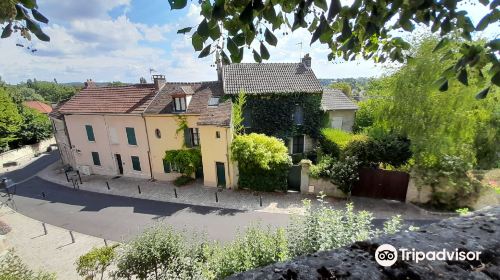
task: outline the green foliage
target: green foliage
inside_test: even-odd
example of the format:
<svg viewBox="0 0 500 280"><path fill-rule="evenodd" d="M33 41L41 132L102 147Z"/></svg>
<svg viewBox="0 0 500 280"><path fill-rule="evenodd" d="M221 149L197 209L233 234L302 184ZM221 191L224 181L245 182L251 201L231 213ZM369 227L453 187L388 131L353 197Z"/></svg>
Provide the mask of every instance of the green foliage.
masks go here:
<svg viewBox="0 0 500 280"><path fill-rule="evenodd" d="M477 113L479 121L473 145L476 152L477 168L482 169L500 168L500 106L494 106L491 111L487 109Z"/></svg>
<svg viewBox="0 0 500 280"><path fill-rule="evenodd" d="M365 138L367 139L355 140L351 141L346 147L344 151L344 156L349 156L357 158L361 166L368 167L378 167L381 160L381 154L383 153L382 146L378 142L371 138Z"/></svg>
<svg viewBox="0 0 500 280"><path fill-rule="evenodd" d="M17 139L17 133L20 131L22 122L23 121L22 117L19 113L18 109L16 105L11 98L4 89L0 87L0 153L9 149L9 143Z"/></svg>
<svg viewBox="0 0 500 280"><path fill-rule="evenodd" d="M48 138L52 135L52 126L48 116L28 107L24 107L21 113L23 120L23 124L21 125L21 129L18 133L18 137L23 144L34 144Z"/></svg>
<svg viewBox="0 0 500 280"><path fill-rule="evenodd" d="M323 137L328 141L332 143L334 143L338 146L340 150L344 150L351 141L358 140L364 140L367 138L365 135L359 134L353 134L339 129L329 128L323 128L321 131Z"/></svg>
<svg viewBox="0 0 500 280"><path fill-rule="evenodd" d="M463 208L459 208L454 211L460 215L458 216L467 216L470 212L469 208L465 207Z"/></svg>
<svg viewBox="0 0 500 280"><path fill-rule="evenodd" d="M41 41L50 41L50 37L43 32L40 26L40 22L46 24L50 21L38 11L36 0L10 0L0 2L0 23L2 26L1 38L8 38L14 33L18 33L22 37L29 41L31 40L31 36L34 35ZM31 13L27 12L31 9ZM5 26L4 23L8 23Z"/></svg>
<svg viewBox="0 0 500 280"><path fill-rule="evenodd" d="M201 153L200 149L196 148L189 149L171 150L165 152L164 160L174 165L178 168L179 172L183 174L184 176L189 177L193 175L196 171L196 170L202 166L202 162Z"/></svg>
<svg viewBox="0 0 500 280"><path fill-rule="evenodd" d="M156 226L147 230L131 241L119 247L117 261L117 267L116 276L127 278L136 277L139 279L163 279L157 276L161 273L168 273L176 270L177 259L181 256L185 255L185 240L181 235L169 227Z"/></svg>
<svg viewBox="0 0 500 280"><path fill-rule="evenodd" d="M359 170L360 163L356 157L347 156L343 160L333 163L330 176L332 183L337 185L340 190L345 194L350 195L353 186L359 179Z"/></svg>
<svg viewBox="0 0 500 280"><path fill-rule="evenodd" d="M183 186L188 184L194 181L195 179L190 176L188 176L182 175L174 180L173 183L176 186Z"/></svg>
<svg viewBox="0 0 500 280"><path fill-rule="evenodd" d="M117 87L127 85L127 84L120 81L113 81L109 83L108 82L107 86L112 87Z"/></svg>
<svg viewBox="0 0 500 280"><path fill-rule="evenodd" d="M177 136L179 132L184 131L188 128L187 116L183 115L178 115L176 117L178 118L176 119L177 125L176 134ZM182 144L185 145L185 144L186 143Z"/></svg>
<svg viewBox="0 0 500 280"><path fill-rule="evenodd" d="M468 14L456 0L446 1L429 1L424 5L419 2L380 2L352 1L345 5L339 0L332 0L328 6L326 1L274 0L276 1L202 1L200 14L203 21L196 27L181 28L178 33L184 34L192 32L192 44L195 50L200 52L199 57L204 57L217 50L224 63L240 63L243 57L246 45L252 53L255 61L259 62L270 57L266 46L277 46L278 40L276 33L281 32L286 36L292 31L303 28L311 33L311 44L318 42L328 46L330 51L327 55L329 62L342 57L346 61L358 58L371 59L376 62L395 61L403 63L413 56L409 51L412 45L400 34L390 30L400 30L411 32L419 25L430 26L430 32L437 34L442 39L436 47L436 52L445 49L449 42L460 37L460 52L455 54L452 60L453 67L448 70L436 73L443 76L440 84L447 84L450 79L456 77L463 85L468 85L468 75L474 71L492 72L489 85L500 86L500 63L497 57L499 49L498 37L472 46L472 33L497 24L499 19L498 2L489 0L480 1L483 6L491 6L475 27ZM186 7L188 1L170 1L171 9L181 9ZM254 40L261 40L259 49L252 48ZM482 90L478 97L484 98L488 92ZM441 53L440 57L446 57L447 53Z"/></svg>
<svg viewBox="0 0 500 280"><path fill-rule="evenodd" d="M233 132L235 135L239 135L243 134L244 130L245 129L243 124L244 120L244 118L243 114L246 103L247 96L245 92L241 90L237 97L236 97L232 107L232 116L233 128Z"/></svg>
<svg viewBox="0 0 500 280"><path fill-rule="evenodd" d="M251 133L247 135L240 135L235 138L231 145L231 149L232 159L238 162L239 174L239 179L238 184L240 187L263 191L286 190L287 186L287 179L288 171L291 165L291 160L288 154L288 150L282 140L262 134Z"/></svg>
<svg viewBox="0 0 500 280"><path fill-rule="evenodd" d="M320 129L324 126L325 118L325 114L321 110L321 94L306 94L252 95L246 96L246 104L245 109L250 113L251 123L251 127L245 130L249 133L261 133L283 139L287 139L296 135L306 134L316 139L320 136ZM302 125L296 125L292 116L297 105L302 106L304 121Z"/></svg>
<svg viewBox="0 0 500 280"><path fill-rule="evenodd" d="M328 155L324 155L316 165L312 165L310 168L310 176L317 179L322 178L330 178L331 170L332 167L335 161L335 159Z"/></svg>
<svg viewBox="0 0 500 280"><path fill-rule="evenodd" d="M375 117L374 106L370 105L373 103L373 99L369 99L358 103L357 104L359 108L356 112L355 117L353 128L354 133L360 133L365 131L365 129L369 128L373 125Z"/></svg>
<svg viewBox="0 0 500 280"><path fill-rule="evenodd" d="M76 88L71 86L61 85L54 82L40 81L32 81L28 80L27 85L21 84L21 86L26 86L34 90L36 94L42 97L46 102L53 103L58 103L70 99L76 92Z"/></svg>
<svg viewBox="0 0 500 280"><path fill-rule="evenodd" d="M337 89L341 90L344 94L350 98L352 98L352 88L350 84L345 82L337 82L329 85L330 88Z"/></svg>
<svg viewBox="0 0 500 280"><path fill-rule="evenodd" d="M100 274L100 279L102 280L104 276L104 273L106 270L112 263L116 256L115 249L118 245L116 243L115 245L102 247L98 248L94 248L85 254L79 257L76 263L77 268L76 269L78 274L82 277L87 280L91 280Z"/></svg>
<svg viewBox="0 0 500 280"><path fill-rule="evenodd" d="M22 262L22 260L15 254L13 250L9 250L6 254L0 256L0 280L55 280L56 276L55 274L42 271L34 271L28 268L28 266Z"/></svg>

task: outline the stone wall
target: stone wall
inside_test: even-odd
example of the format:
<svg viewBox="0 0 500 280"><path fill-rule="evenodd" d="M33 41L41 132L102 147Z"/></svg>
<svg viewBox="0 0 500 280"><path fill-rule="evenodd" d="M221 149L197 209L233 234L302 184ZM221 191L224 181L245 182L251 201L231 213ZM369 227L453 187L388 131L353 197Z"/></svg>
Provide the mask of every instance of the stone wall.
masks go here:
<svg viewBox="0 0 500 280"><path fill-rule="evenodd" d="M248 279L361 279L500 279L500 205L494 208L489 207L464 217L452 218L424 227L417 231L399 233L395 235L387 235L377 239L356 243L351 246L304 256L284 263L279 263L231 276L227 279L239 280ZM390 244L397 248L414 248L425 252L446 249L450 251L480 251L480 261L429 261L425 260L418 263L399 259L393 266L386 268L378 265L374 258L374 253L377 247L382 244Z"/></svg>
<svg viewBox="0 0 500 280"><path fill-rule="evenodd" d="M35 156L35 154L38 154L46 152L48 147L56 144L55 140L52 136L52 138L44 140L38 143L31 145L27 145L22 147L18 149L11 150L4 153L0 154L0 163L4 164L11 163L16 163L19 165L29 160Z"/></svg>
<svg viewBox="0 0 500 280"><path fill-rule="evenodd" d="M329 180L321 178L316 179L311 177L310 178L309 169L311 165L311 161L307 160L303 160L299 163L302 167L301 172L301 193L305 193L318 194L322 191L325 195L340 198L345 198L346 196L342 191L337 188L339 187L329 181Z"/></svg>

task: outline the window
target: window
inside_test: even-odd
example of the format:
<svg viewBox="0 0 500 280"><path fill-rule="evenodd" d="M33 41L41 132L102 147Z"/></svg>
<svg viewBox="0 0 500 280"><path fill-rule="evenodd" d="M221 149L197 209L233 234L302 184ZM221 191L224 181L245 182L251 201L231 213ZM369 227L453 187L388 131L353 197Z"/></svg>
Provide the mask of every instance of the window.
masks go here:
<svg viewBox="0 0 500 280"><path fill-rule="evenodd" d="M162 138L161 137L161 131L159 129L155 129L155 134L158 139Z"/></svg>
<svg viewBox="0 0 500 280"><path fill-rule="evenodd" d="M179 98L174 98L174 108L176 112L182 112L186 111L186 98L184 97L177 97Z"/></svg>
<svg viewBox="0 0 500 280"><path fill-rule="evenodd" d="M216 138L220 138L220 132L218 131L216 131Z"/></svg>
<svg viewBox="0 0 500 280"><path fill-rule="evenodd" d="M338 129L342 129L343 119L342 117L333 117L332 120L331 124L332 128Z"/></svg>
<svg viewBox="0 0 500 280"><path fill-rule="evenodd" d="M197 128L192 128L190 129L191 135L191 140L192 146L198 146L200 145L199 138L199 129Z"/></svg>
<svg viewBox="0 0 500 280"><path fill-rule="evenodd" d="M163 160L163 165L164 173L170 173L171 171L171 167L169 162L164 159Z"/></svg>
<svg viewBox="0 0 500 280"><path fill-rule="evenodd" d="M95 138L93 130L93 127L90 125L85 125L88 141L95 142Z"/></svg>
<svg viewBox="0 0 500 280"><path fill-rule="evenodd" d="M293 154L302 153L304 152L304 135L301 135L293 137L292 145L292 152Z"/></svg>
<svg viewBox="0 0 500 280"><path fill-rule="evenodd" d="M137 143L135 133L135 129L131 127L126 127L126 132L129 146L130 145L137 145Z"/></svg>
<svg viewBox="0 0 500 280"><path fill-rule="evenodd" d="M92 152L91 155L92 153L93 164L97 166L100 166L101 165L100 160L99 153L97 152Z"/></svg>
<svg viewBox="0 0 500 280"><path fill-rule="evenodd" d="M139 157L137 156L131 156L131 158L133 170L137 171L141 171L141 167Z"/></svg>
<svg viewBox="0 0 500 280"><path fill-rule="evenodd" d="M302 107L297 105L295 108L295 110L293 116L294 123L297 125L302 125L303 123L304 117L303 113L303 109Z"/></svg>
<svg viewBox="0 0 500 280"><path fill-rule="evenodd" d="M112 144L119 144L116 128L111 127L109 128L110 142Z"/></svg>
<svg viewBox="0 0 500 280"><path fill-rule="evenodd" d="M251 113L250 109L245 107L243 111L243 126L246 128L250 128L251 126L251 121L252 123L251 117Z"/></svg>

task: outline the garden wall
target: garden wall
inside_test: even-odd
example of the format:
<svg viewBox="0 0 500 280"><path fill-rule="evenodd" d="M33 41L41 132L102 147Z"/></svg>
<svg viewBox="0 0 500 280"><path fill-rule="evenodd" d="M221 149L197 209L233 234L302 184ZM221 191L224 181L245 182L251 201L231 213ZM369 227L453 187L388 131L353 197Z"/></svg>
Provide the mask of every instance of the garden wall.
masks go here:
<svg viewBox="0 0 500 280"><path fill-rule="evenodd" d="M317 179L310 177L309 173L309 169L312 163L308 160L303 160L299 163L302 165L301 178L301 193L309 193L318 194L322 192L328 196L342 198L346 197L344 193L338 189L338 187L326 179L321 178Z"/></svg>
<svg viewBox="0 0 500 280"><path fill-rule="evenodd" d="M47 151L48 147L56 144L55 137L50 137L52 138L47 139L35 144L23 146L22 148L7 151L7 152L0 154L0 162L3 166L8 163L17 163L17 166L23 162L27 161L35 156L35 154L39 154Z"/></svg>

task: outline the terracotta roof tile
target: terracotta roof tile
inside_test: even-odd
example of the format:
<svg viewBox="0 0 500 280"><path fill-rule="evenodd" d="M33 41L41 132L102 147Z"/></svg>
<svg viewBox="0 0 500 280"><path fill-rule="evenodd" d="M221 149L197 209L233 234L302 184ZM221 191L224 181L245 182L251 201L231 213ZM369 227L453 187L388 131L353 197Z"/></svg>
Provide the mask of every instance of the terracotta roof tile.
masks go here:
<svg viewBox="0 0 500 280"><path fill-rule="evenodd" d="M79 93L74 96L59 109L59 112L63 114L74 113L122 113L139 114L143 113L155 95L156 90L153 84L136 84L134 85L130 85L114 87L94 87L82 89Z"/></svg>
<svg viewBox="0 0 500 280"><path fill-rule="evenodd" d="M51 112L52 112L52 107L49 105L39 101L26 101L22 103L24 104L24 105L37 111L41 113L48 114Z"/></svg>

